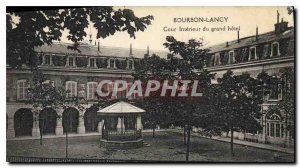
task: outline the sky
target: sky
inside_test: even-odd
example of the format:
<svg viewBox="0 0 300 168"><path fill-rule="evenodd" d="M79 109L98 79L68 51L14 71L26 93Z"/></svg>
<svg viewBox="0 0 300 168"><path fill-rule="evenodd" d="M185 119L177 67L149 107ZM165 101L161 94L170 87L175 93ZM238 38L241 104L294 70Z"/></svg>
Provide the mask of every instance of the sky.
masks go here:
<svg viewBox="0 0 300 168"><path fill-rule="evenodd" d="M123 9L125 8L133 10L136 16L141 17L151 15L155 18L145 31L136 33L136 39L130 38L126 32L118 32L104 39L99 39L102 46L113 46L129 48L131 42L133 47L133 48L146 49L148 45L151 50L160 50L167 51L163 45L167 36L173 36L178 40L187 42L190 39L203 39L205 44L207 46L237 39L237 31L218 31L220 32L202 31L186 32L178 31L178 27L190 27L201 28L205 26L210 28L225 27L229 26L240 27L240 38L255 35L257 26L259 34L271 31L274 31L274 25L277 20L277 9L280 14L280 20L282 18L289 23L288 26L294 26L293 15L288 15L287 7L152 7L146 6L148 7L115 7L116 9L120 8ZM207 23L200 22L194 23L174 23L173 18L188 18L201 17L207 18L216 17L228 17L228 22ZM86 29L87 33L92 35L93 45L96 35L96 30L92 28ZM169 32L163 31L164 27L177 28L177 31ZM68 41L64 36L61 41L68 42ZM87 36L85 40L88 41L89 37Z"/></svg>

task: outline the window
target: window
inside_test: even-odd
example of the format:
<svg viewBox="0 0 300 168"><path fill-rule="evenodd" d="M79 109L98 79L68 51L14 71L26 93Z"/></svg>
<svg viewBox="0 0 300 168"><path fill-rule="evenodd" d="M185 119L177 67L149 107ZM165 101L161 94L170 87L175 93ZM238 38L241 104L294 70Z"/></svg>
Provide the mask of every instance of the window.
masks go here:
<svg viewBox="0 0 300 168"><path fill-rule="evenodd" d="M27 90L29 87L29 83L25 80L18 80L17 83L17 99L20 100L26 100L27 98Z"/></svg>
<svg viewBox="0 0 300 168"><path fill-rule="evenodd" d="M277 42L273 42L275 43L272 43L271 51L271 55L272 57L279 56L280 56L279 45L279 43Z"/></svg>
<svg viewBox="0 0 300 168"><path fill-rule="evenodd" d="M92 100L96 99L96 93L98 85L97 82L88 82L87 85L87 98L88 100Z"/></svg>
<svg viewBox="0 0 300 168"><path fill-rule="evenodd" d="M254 60L258 59L257 58L256 51L256 47L250 47L249 56L249 61Z"/></svg>
<svg viewBox="0 0 300 168"><path fill-rule="evenodd" d="M74 57L73 57L69 57L69 64L67 65L72 66L76 66L74 65L75 59Z"/></svg>
<svg viewBox="0 0 300 168"><path fill-rule="evenodd" d="M235 58L234 51L230 51L229 54L229 62L228 63L230 64L235 63Z"/></svg>
<svg viewBox="0 0 300 168"><path fill-rule="evenodd" d="M216 66L221 64L220 59L220 55L221 54L217 53L215 55L215 61L214 65L216 65Z"/></svg>
<svg viewBox="0 0 300 168"><path fill-rule="evenodd" d="M283 122L282 124L281 118L278 114L274 113L266 117L267 122L266 124L266 128L267 136L276 137L282 138L284 135Z"/></svg>
<svg viewBox="0 0 300 168"><path fill-rule="evenodd" d="M270 87L270 94L269 99L272 100L282 100L282 84L272 84Z"/></svg>
<svg viewBox="0 0 300 168"><path fill-rule="evenodd" d="M44 62L45 60L44 65L50 65L50 55L45 55L44 57L45 59Z"/></svg>
<svg viewBox="0 0 300 168"><path fill-rule="evenodd" d="M134 69L134 61L132 60L128 60L128 68L130 69Z"/></svg>
<svg viewBox="0 0 300 168"><path fill-rule="evenodd" d="M109 59L109 66L108 64L109 68L116 68L115 59Z"/></svg>
<svg viewBox="0 0 300 168"><path fill-rule="evenodd" d="M72 97L77 96L77 82L73 81L67 81L66 84L66 91L68 91L67 96L68 97Z"/></svg>
<svg viewBox="0 0 300 168"><path fill-rule="evenodd" d="M95 58L90 58L90 60L89 64L90 62L89 67L95 67Z"/></svg>

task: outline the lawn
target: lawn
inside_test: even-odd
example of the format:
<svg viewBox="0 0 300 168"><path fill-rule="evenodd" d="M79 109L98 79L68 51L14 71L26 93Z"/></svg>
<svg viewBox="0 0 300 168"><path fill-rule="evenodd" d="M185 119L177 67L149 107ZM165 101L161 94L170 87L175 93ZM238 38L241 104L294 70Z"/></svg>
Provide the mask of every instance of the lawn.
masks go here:
<svg viewBox="0 0 300 168"><path fill-rule="evenodd" d="M157 132L155 138L152 138L152 133L143 133L144 141L150 145L149 147L145 147L134 149L120 150L103 148L99 146L99 140L100 136L93 136L71 137L69 139L69 146L68 148L69 158L94 159L105 159L128 160L139 160L162 161L185 161L186 151L186 147L183 143L183 137L177 133L167 132ZM239 145L234 145L235 156L233 158L230 153L230 143L199 137L191 137L190 161L205 162L276 162L273 156L283 155L283 153ZM52 158L65 158L65 138L48 138L43 140L43 145L39 145L39 140L29 140L7 141L7 156L43 157Z"/></svg>

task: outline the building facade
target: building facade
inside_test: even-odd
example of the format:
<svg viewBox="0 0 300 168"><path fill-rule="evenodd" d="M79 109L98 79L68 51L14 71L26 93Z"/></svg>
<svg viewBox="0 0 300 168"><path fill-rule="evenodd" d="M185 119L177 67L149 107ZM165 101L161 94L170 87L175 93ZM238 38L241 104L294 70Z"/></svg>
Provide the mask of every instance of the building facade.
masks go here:
<svg viewBox="0 0 300 168"><path fill-rule="evenodd" d="M99 98L96 94L96 90L99 82L103 80L109 80L114 81L118 79L125 80L129 83L129 88L133 78L131 75L138 64L139 60L146 55L154 54L161 55L166 55L166 53L155 51L137 49L133 49L130 44L130 48L108 47L98 45L84 44L80 45L79 50L80 52L68 49L66 48L71 44L59 43L55 43L50 46L45 46L34 48L38 56L39 68L47 80L44 82L51 82L57 88L62 88L68 91L67 96L74 96L83 98L88 102L84 105L86 110L93 104L97 102ZM68 127L68 132L82 134L101 131L99 121L95 111L83 110L73 107L65 109L54 109L50 107L45 109L40 109L41 113L35 113L31 105L26 103L27 97L27 90L32 82L32 72L28 67L24 66L20 69L13 69L7 66L7 139L18 137L34 136L39 137L42 130L43 135L63 135ZM117 96L110 97L110 99L116 99L124 96L124 93L118 92ZM114 84L106 85L107 91L112 90ZM68 115L71 120L67 128L65 121ZM129 98L136 98L134 94L133 96Z"/></svg>
<svg viewBox="0 0 300 168"><path fill-rule="evenodd" d="M210 72L216 74L216 78L222 77L223 74L230 70L237 75L247 72L253 77L256 78L258 74L264 71L265 72L275 77L279 77L280 70L287 67L294 69L295 64L294 39L294 27L288 27L288 22L281 20L281 23L278 18L274 30L263 34L258 34L258 28L256 28L256 35L243 38L239 38L239 32L237 32L237 40L227 42L209 47L210 55L206 61L206 69ZM282 110L279 115L269 112L270 107L276 105L284 99L283 90L283 85L280 83L274 83L270 92L264 95L264 101L261 107L262 117L260 121L263 130L257 134L250 133L234 132L234 138L262 143L289 144L293 144L293 137L289 131L284 131L287 130L286 122L291 123L285 113ZM223 136L228 136L225 132Z"/></svg>

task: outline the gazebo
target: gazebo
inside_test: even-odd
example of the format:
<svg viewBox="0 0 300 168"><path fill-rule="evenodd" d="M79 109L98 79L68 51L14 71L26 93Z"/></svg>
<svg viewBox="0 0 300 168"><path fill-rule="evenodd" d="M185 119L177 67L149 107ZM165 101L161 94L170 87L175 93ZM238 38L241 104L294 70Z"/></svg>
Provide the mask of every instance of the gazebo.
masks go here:
<svg viewBox="0 0 300 168"><path fill-rule="evenodd" d="M130 148L141 147L143 144L142 133L142 129L141 114L146 111L123 101L121 101L99 110L98 113L102 119L101 126L102 124L102 137L100 140L100 145L104 147L113 148Z"/></svg>

